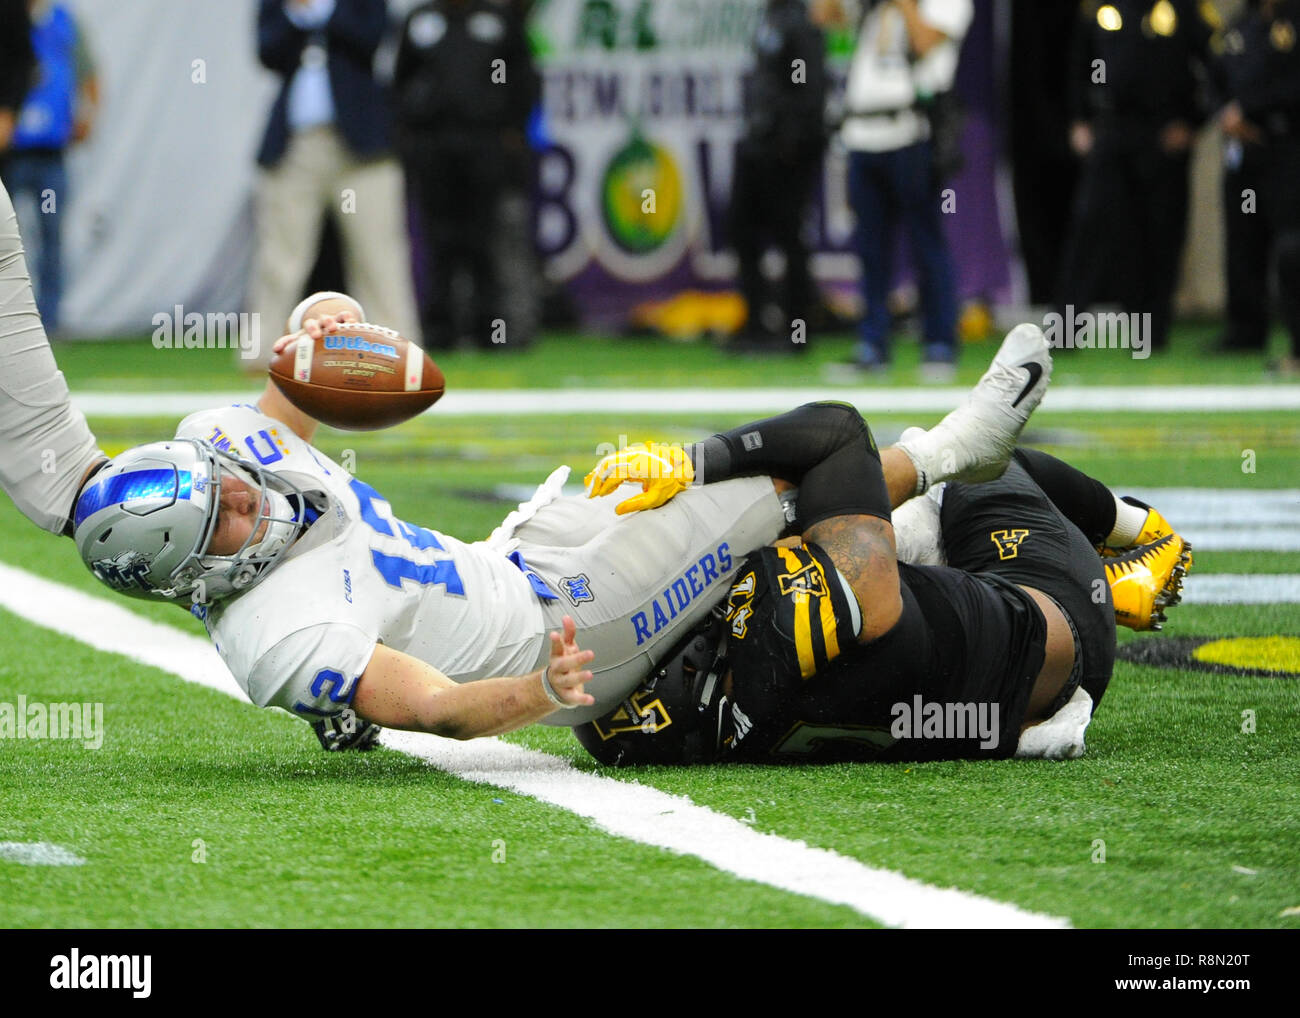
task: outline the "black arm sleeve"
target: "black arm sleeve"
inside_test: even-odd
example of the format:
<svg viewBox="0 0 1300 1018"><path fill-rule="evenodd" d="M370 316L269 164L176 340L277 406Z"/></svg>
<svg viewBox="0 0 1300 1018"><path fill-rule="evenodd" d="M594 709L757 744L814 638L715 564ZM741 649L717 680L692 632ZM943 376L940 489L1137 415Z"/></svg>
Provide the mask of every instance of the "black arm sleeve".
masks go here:
<svg viewBox="0 0 1300 1018"><path fill-rule="evenodd" d="M700 442L689 449L698 483L713 483L741 476L768 475L800 485L798 527L803 530L822 520L837 515L869 515L890 519L890 503L877 446L866 423L854 407L837 403L811 403L779 416L748 424Z"/></svg>

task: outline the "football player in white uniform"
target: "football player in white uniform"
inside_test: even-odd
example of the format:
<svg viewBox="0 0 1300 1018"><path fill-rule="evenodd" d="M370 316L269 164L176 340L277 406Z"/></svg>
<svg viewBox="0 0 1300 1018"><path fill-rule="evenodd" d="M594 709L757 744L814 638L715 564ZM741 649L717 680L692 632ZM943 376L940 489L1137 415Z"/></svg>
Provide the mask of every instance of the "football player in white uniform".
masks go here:
<svg viewBox="0 0 1300 1018"><path fill-rule="evenodd" d="M716 600L699 597L710 587L721 593L733 565L729 548L741 554L777 538L787 522L782 501L768 478L748 478L694 493L675 513L620 517L611 499L544 498L517 514L494 542L470 543L397 519L382 496L308 443L315 427L272 389L256 404L202 411L183 420L174 440L128 450L92 480L77 502L74 533L81 555L101 581L125 594L190 604L251 700L313 720L337 715L349 706L370 722L461 737L492 734L539 720L561 707L571 708L563 723L586 721L646 673L657 652L679 627L697 622ZM601 701L583 689L592 652L576 649L574 616L603 658L593 686ZM313 336L337 323L328 315L307 324Z"/></svg>
<svg viewBox="0 0 1300 1018"><path fill-rule="evenodd" d="M625 449L600 465L590 480L595 500L559 496L563 467L486 542L472 544L396 519L383 497L309 445L316 423L292 408L273 386L256 405L205 411L185 419L174 440L129 450L93 479L77 501L75 538L82 557L98 578L123 594L190 603L251 700L312 720L335 717L349 707L369 723L464 738L497 733L540 720L572 726L601 716L636 686L662 654L719 602L741 557L781 536L793 514L774 476L798 483L807 464L827 461L850 438L827 426L844 415L817 404L716 437L692 448ZM889 501L896 506L942 478L999 474L1050 375L1050 357L1039 330L1011 336L971 400L929 433L882 454ZM645 493L620 503L619 481L640 476ZM720 483L693 484L697 462L728 478ZM312 338L339 324L333 315L304 323ZM668 503L656 514L628 511ZM1022 370L1027 357L1041 370Z"/></svg>
<svg viewBox="0 0 1300 1018"><path fill-rule="evenodd" d="M556 496L564 478L559 472L486 543L470 544L396 519L382 496L310 446L316 425L270 384L257 404L202 412L184 420L174 440L130 450L109 463L69 398L35 311L8 196L0 208L0 354L4 359L4 399L0 401L0 481L30 519L49 530L74 534L81 556L103 582L123 593L181 603L199 615L250 698L316 722L334 721L349 705L370 722L460 737L493 734L540 720L572 725L600 716L644 678L656 659L706 614L722 595L741 556L775 539L789 523L789 507L770 478L784 461L757 456L735 480L691 489L658 514L624 514L663 503L695 479L691 458L682 450L626 450L598 469L592 487L613 488L626 475L647 477L645 494L620 502L616 493L591 501ZM1034 377L1009 417L997 392L931 431L928 440L883 453L895 505L927 484L1006 461L1017 433L1046 386ZM809 414L795 414L733 434L737 463L752 454L755 435L768 428L768 450L824 441ZM296 309L289 328L312 333L364 316L345 295L318 295ZM587 650L575 643L581 625Z"/></svg>

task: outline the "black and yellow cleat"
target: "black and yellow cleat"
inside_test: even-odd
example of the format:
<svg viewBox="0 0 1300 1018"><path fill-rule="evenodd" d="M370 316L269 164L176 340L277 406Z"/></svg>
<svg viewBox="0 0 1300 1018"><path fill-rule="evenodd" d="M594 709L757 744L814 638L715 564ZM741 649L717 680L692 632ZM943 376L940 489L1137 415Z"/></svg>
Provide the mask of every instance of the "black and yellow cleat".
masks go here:
<svg viewBox="0 0 1300 1018"><path fill-rule="evenodd" d="M1140 544L1104 559L1106 576L1112 593L1117 625L1140 631L1161 629L1166 619L1165 610L1180 603L1183 579L1192 565L1191 547L1171 529L1148 544Z"/></svg>

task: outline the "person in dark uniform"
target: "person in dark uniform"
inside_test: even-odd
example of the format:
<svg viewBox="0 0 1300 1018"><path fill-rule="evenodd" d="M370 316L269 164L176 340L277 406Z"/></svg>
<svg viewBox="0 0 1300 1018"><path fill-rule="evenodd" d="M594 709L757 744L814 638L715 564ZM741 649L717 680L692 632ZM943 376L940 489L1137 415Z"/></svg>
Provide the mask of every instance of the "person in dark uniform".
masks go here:
<svg viewBox="0 0 1300 1018"><path fill-rule="evenodd" d="M827 91L824 34L811 22L804 0L769 0L755 36L756 67L747 82L744 131L736 149L729 220L731 237L739 262L739 285L749 313L744 331L730 348L738 352L796 352L806 350L806 326L814 306L815 290L808 263L809 254L802 235L806 211L817 181L825 146L824 110ZM760 264L769 240L784 254L786 266L782 297L774 301ZM796 331L793 322L804 321L805 329Z"/></svg>
<svg viewBox="0 0 1300 1018"><path fill-rule="evenodd" d="M895 446L879 451L864 420L850 405L818 403L738 428L680 451L696 465L687 479L707 484L759 473L799 487L790 538L754 552L735 570L727 596L708 619L658 662L650 677L615 710L574 730L583 747L609 765L816 758L820 750L837 759L922 759L1008 755L1078 756L1085 727L1111 680L1117 622L1142 629L1175 600L1190 560L1185 543L1156 511L1120 498L1099 482L1043 453L1014 449L1014 439L1045 390L1051 364L1042 330L1023 325L1012 332L966 404L930 431L909 429ZM966 728L925 739L893 731L891 713L914 700L941 707L971 706L983 717L974 738ZM933 487L936 451L949 455L982 434L998 434L996 454L966 452L938 501L923 495ZM650 507L683 488L643 481ZM942 563L945 549L950 565L912 565L897 558ZM1114 553L1104 564L1097 545Z"/></svg>
<svg viewBox="0 0 1300 1018"><path fill-rule="evenodd" d="M575 732L595 758L610 764L729 762L764 763L1006 758L1014 754L1024 728L1052 717L1083 689L1095 710L1108 686L1115 658L1115 616L1102 562L1094 547L1115 526L1114 501L1105 486L1042 452L1020 449L1002 479L982 484L949 484L944 494L941 527L949 566L896 565L904 608L895 626L872 643L854 645L851 605L830 555L817 545L759 550L739 568L726 608L673 654L628 705ZM899 703L913 708L918 698L923 705L972 705L988 725L923 737L911 722L898 737ZM1069 494L1073 521L1060 511L1034 478ZM701 688L711 669L719 673L712 689ZM652 723L627 721L637 711Z"/></svg>
<svg viewBox="0 0 1300 1018"><path fill-rule="evenodd" d="M1019 244L1027 278L1030 304L1048 306L1055 298L1079 167L1069 145L1067 82L1059 57L1063 39L1068 39L1077 20L1077 12L1069 3L1045 3L1041 0L1013 0L1010 47L1016 58L1007 62L1008 86L1016 100L1010 106L1007 128Z"/></svg>
<svg viewBox="0 0 1300 1018"><path fill-rule="evenodd" d="M504 317L494 267L494 228L502 195L511 179L511 168L530 158L525 131L541 87L520 18L502 0L432 0L413 9L403 26L393 79L400 147L431 259L423 300L422 323L427 346L450 347L466 328L480 346L511 345L509 321L502 330L493 324ZM474 288L468 313L458 316L452 300L454 279L461 268L467 271Z"/></svg>
<svg viewBox="0 0 1300 1018"><path fill-rule="evenodd" d="M1189 184L1189 156L1197 128L1206 120L1211 41L1216 27L1208 20L1214 9L1196 0L1084 0L1072 45L1069 66L1072 116L1071 145L1083 164L1058 291L1060 303L1081 311L1101 300L1116 300L1130 313L1151 313L1151 344L1156 349L1166 346L1186 230Z"/></svg>
<svg viewBox="0 0 1300 1018"><path fill-rule="evenodd" d="M1234 173L1225 175L1225 209L1228 221L1229 343L1262 350L1268 333L1268 274L1270 254L1276 258L1282 317L1291 337L1291 356L1281 364L1285 374L1300 374L1300 47L1300 4L1295 0L1257 0L1224 37L1220 65L1222 83L1228 98L1219 122L1242 161ZM1252 190L1256 200L1249 205L1242 191Z"/></svg>
<svg viewBox="0 0 1300 1018"><path fill-rule="evenodd" d="M1258 196L1263 188L1266 159L1258 143L1247 144L1239 138L1228 135L1225 146L1222 185L1225 226L1225 271L1227 287L1226 326L1218 347L1224 352L1245 351L1261 352L1266 350L1270 318L1269 275L1273 242L1270 220L1256 208L1252 214L1244 208L1250 195Z"/></svg>

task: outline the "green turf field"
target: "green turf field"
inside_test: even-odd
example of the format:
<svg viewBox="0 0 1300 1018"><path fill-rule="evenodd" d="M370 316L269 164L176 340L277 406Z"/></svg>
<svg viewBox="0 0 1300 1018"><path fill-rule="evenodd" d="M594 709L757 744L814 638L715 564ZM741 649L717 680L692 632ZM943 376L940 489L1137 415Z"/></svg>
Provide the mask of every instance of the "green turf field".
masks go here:
<svg viewBox="0 0 1300 1018"><path fill-rule="evenodd" d="M52 842L85 859L80 866L30 866L0 858L0 926L331 926L859 927L877 925L861 911L730 875L700 860L610 835L568 811L489 785L470 783L393 750L325 756L307 726L196 686L121 655L104 653L0 610L0 701L102 702L106 736L98 751L68 741L0 739L0 843ZM1080 760L767 768L646 769L610 775L664 790L766 831L941 887L953 887L1086 927L1300 927L1300 660L1288 649L1289 679L1119 663ZM469 540L484 537L510 507L510 488L536 484L560 461L585 470L601 442L652 437L686 440L739 422L702 408L683 417L424 418L379 435L323 431L316 444L386 495L397 514ZM1227 414L1040 414L1025 437L1118 487L1271 490L1300 488L1300 420L1247 408ZM849 352L843 339L796 363L735 363L704 347L556 338L514 359L467 353L440 359L454 387L816 384L821 363ZM103 347L80 343L55 350L74 390L140 391L142 418L90 421L109 451L169 434L174 421L147 416L149 391L242 388L228 354L160 352L137 340ZM1182 355L1144 363L1078 354L1058 360L1058 379L1070 384L1246 383L1261 378L1263 358L1215 359L1202 355L1209 331L1190 329ZM1300 636L1300 604L1186 604L1174 610L1164 636ZM0 507L0 561L97 596L104 593L81 565L69 541L38 535L6 500ZM1224 549L1198 552L1196 574L1300 574L1300 551ZM601 774L566 731L538 727L505 738ZM131 610L200 635L203 627L175 608L131 603ZM966 348L960 380L973 383L994 347ZM918 419L869 415L883 441ZM905 361L886 384L914 383ZM1243 451L1253 449L1255 471L1242 472Z"/></svg>

